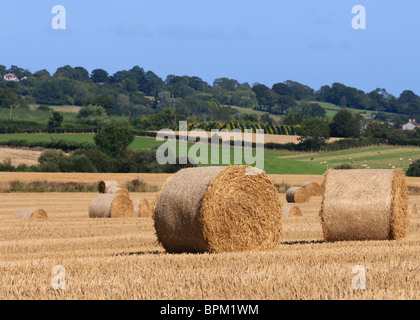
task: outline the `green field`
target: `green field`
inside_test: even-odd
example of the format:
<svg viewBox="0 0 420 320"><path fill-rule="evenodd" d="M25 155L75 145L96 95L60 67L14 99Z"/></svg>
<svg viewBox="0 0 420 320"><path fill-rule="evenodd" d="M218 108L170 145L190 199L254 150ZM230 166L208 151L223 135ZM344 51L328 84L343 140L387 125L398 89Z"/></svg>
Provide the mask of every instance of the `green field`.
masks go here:
<svg viewBox="0 0 420 320"><path fill-rule="evenodd" d="M344 108L342 108L339 106L329 103L314 101L309 102L311 103L315 103L320 105L326 112L326 116L333 118L337 112ZM369 115L369 116L377 113L377 111L371 110L366 110L351 108L348 109L356 113ZM386 114L390 114L391 115L392 113L383 112ZM299 103L303 103L303 101L301 102L297 102Z"/></svg>
<svg viewBox="0 0 420 320"><path fill-rule="evenodd" d="M36 122L42 124L47 124L49 119L52 115L52 111L27 110L25 109L13 109L13 121L21 121ZM74 123L76 120L76 114L66 112L62 114L64 118L63 124ZM9 120L10 114L10 109L0 108L0 120Z"/></svg>
<svg viewBox="0 0 420 320"><path fill-rule="evenodd" d="M264 168L267 173L272 174L323 174L328 169L343 164L350 164L355 168L390 169L394 166L406 170L411 162L420 159L420 147L371 147L367 148L317 154L308 154L274 151L264 151ZM12 140L25 140L29 142L48 142L52 139L73 141L81 143L86 142L93 143L93 134L10 134L8 135L0 135L0 142ZM149 150L164 143L151 138L136 137L134 141L129 147L133 150ZM200 157L203 150L203 159L208 159L208 164L203 165L211 165L211 152L210 147L201 149L201 151L191 151L193 144L188 144L187 148L190 155L197 161ZM231 148L230 153L231 163L234 163L234 153L239 149ZM222 165L222 152L220 146L219 151L219 161ZM176 155L187 156L187 152L183 151ZM255 156L255 149L252 154Z"/></svg>

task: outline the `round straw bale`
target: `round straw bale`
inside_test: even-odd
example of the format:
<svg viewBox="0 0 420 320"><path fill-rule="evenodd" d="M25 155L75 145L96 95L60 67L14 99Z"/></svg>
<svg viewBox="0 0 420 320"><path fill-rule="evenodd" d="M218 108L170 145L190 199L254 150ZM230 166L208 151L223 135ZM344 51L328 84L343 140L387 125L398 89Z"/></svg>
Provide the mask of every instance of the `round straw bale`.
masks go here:
<svg viewBox="0 0 420 320"><path fill-rule="evenodd" d="M416 205L416 204L411 203L409 206L409 210L412 215L417 215L419 214L418 209Z"/></svg>
<svg viewBox="0 0 420 320"><path fill-rule="evenodd" d="M124 195L114 194L100 194L93 199L90 205L89 210L89 218L129 218L134 217L134 209L133 204L129 197Z"/></svg>
<svg viewBox="0 0 420 320"><path fill-rule="evenodd" d="M330 170L326 172L324 183L325 189L322 204L322 216L321 216L324 238L325 242L348 241L389 240L396 240L404 238L408 233L410 222L410 217L408 207L408 192L403 171L399 170Z"/></svg>
<svg viewBox="0 0 420 320"><path fill-rule="evenodd" d="M18 210L14 216L14 219L44 219L48 218L48 215L45 210L41 209L33 208L22 208Z"/></svg>
<svg viewBox="0 0 420 320"><path fill-rule="evenodd" d="M168 252L209 252L213 253L269 249L278 245L281 238L281 203L276 189L263 171L248 166L232 166L228 167L206 167L186 169L182 170L166 181L159 193L154 208L154 217L156 233L160 242Z"/></svg>
<svg viewBox="0 0 420 320"><path fill-rule="evenodd" d="M305 203L309 202L310 198L310 195L307 189L298 187L292 187L287 191L286 198L289 203Z"/></svg>
<svg viewBox="0 0 420 320"><path fill-rule="evenodd" d="M308 182L304 184L303 183L302 188L308 189L306 190L309 192L310 197L315 196L321 196L323 192L321 187L318 183L312 182Z"/></svg>
<svg viewBox="0 0 420 320"><path fill-rule="evenodd" d="M111 185L107 190L106 194L114 194L129 195L129 193L126 187L122 185Z"/></svg>
<svg viewBox="0 0 420 320"><path fill-rule="evenodd" d="M303 216L302 212L300 208L296 206L283 206L282 211L283 218L284 217L301 217Z"/></svg>
<svg viewBox="0 0 420 320"><path fill-rule="evenodd" d="M153 207L152 207L147 199L142 199L139 206L139 217L144 218L152 218L153 216Z"/></svg>
<svg viewBox="0 0 420 320"><path fill-rule="evenodd" d="M114 180L104 180L99 182L98 187L99 193L106 193L109 188L113 186L117 186L118 184L118 182Z"/></svg>

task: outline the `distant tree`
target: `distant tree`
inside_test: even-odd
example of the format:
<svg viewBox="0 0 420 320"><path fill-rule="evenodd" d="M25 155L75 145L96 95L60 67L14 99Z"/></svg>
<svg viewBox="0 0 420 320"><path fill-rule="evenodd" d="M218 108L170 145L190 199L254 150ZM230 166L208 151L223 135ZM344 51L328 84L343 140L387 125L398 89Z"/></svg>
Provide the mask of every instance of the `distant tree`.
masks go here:
<svg viewBox="0 0 420 320"><path fill-rule="evenodd" d="M261 116L260 117L260 121L263 123L268 124L272 124L274 123L274 119L267 113L266 113Z"/></svg>
<svg viewBox="0 0 420 320"><path fill-rule="evenodd" d="M19 103L19 99L15 92L9 88L0 88L0 108L9 108L14 105L18 105Z"/></svg>
<svg viewBox="0 0 420 320"><path fill-rule="evenodd" d="M283 122L284 124L293 126L298 125L302 125L305 119L303 115L302 114L294 113L289 113L283 120Z"/></svg>
<svg viewBox="0 0 420 320"><path fill-rule="evenodd" d="M388 126L389 125L378 123L380 122L373 121L369 123L368 122L366 129L366 133L365 131L366 136L381 139L388 139L390 136L390 130Z"/></svg>
<svg viewBox="0 0 420 320"><path fill-rule="evenodd" d="M304 121L303 125L300 132L301 136L299 140L302 146L307 150L312 150L316 151L321 149L321 147L325 145L330 137L330 130L327 123L321 119L315 118L309 119Z"/></svg>
<svg viewBox="0 0 420 320"><path fill-rule="evenodd" d="M302 111L300 113L304 116L308 118L324 118L326 114L326 112L319 104L315 103L305 103L300 106L301 110Z"/></svg>
<svg viewBox="0 0 420 320"><path fill-rule="evenodd" d="M278 83L273 85L272 90L276 93L281 96L289 96L293 97L293 95L292 91L290 87L284 83Z"/></svg>
<svg viewBox="0 0 420 320"><path fill-rule="evenodd" d="M134 135L129 128L120 126L115 124L110 124L106 126L95 135L94 140L95 144L99 147L100 150L109 156L113 158L117 158L121 156L122 152L134 141Z"/></svg>
<svg viewBox="0 0 420 320"><path fill-rule="evenodd" d="M63 114L59 112L53 112L53 113L48 122L48 127L51 128L51 129L60 127L64 119Z"/></svg>
<svg viewBox="0 0 420 320"><path fill-rule="evenodd" d="M356 138L360 137L361 133L361 125L360 120L354 113L347 109L342 109L335 115L330 125L331 133L332 137Z"/></svg>
<svg viewBox="0 0 420 320"><path fill-rule="evenodd" d="M296 107L296 103L295 99L291 96L286 96L282 95L284 96L279 96L277 100L276 105L280 106L280 107L282 111L281 113L284 113L289 111L295 108Z"/></svg>
<svg viewBox="0 0 420 320"><path fill-rule="evenodd" d="M414 162L409 166L409 168L406 173L408 175L406 176L415 177L420 177L420 160L418 160Z"/></svg>
<svg viewBox="0 0 420 320"><path fill-rule="evenodd" d="M43 69L44 70L40 70L34 73L33 76L39 79L43 80L50 79L51 77L51 75L47 70Z"/></svg>
<svg viewBox="0 0 420 320"><path fill-rule="evenodd" d="M91 79L94 83L103 83L107 82L109 76L108 72L102 69L94 69L91 73L90 77Z"/></svg>
<svg viewBox="0 0 420 320"><path fill-rule="evenodd" d="M239 86L239 82L237 80L225 78L217 78L219 79L215 79L213 83L213 86L222 88L229 91L233 91Z"/></svg>
<svg viewBox="0 0 420 320"><path fill-rule="evenodd" d="M274 106L280 97L274 92L266 86L261 84L257 84L251 89L255 92L258 103L261 107L266 107L270 108Z"/></svg>
<svg viewBox="0 0 420 320"><path fill-rule="evenodd" d="M99 106L95 106L89 105L90 106L85 106L81 108L76 117L79 122L84 123L95 125L97 125L106 117L106 113L103 107Z"/></svg>

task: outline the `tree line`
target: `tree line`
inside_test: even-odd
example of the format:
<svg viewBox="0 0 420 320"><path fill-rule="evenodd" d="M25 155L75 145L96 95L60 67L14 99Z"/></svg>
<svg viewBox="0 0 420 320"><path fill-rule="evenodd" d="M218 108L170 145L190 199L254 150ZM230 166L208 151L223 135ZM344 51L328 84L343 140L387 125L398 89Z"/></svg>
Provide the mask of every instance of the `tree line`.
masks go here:
<svg viewBox="0 0 420 320"><path fill-rule="evenodd" d="M229 121L234 114L239 113L231 106L236 106L255 109L277 115L285 115L289 113L311 114L317 117L322 116L322 108L311 102L326 102L345 108L354 108L375 112L385 118L388 112L402 115L401 122L410 118L420 119L420 97L411 90L405 90L397 97L380 88L371 92L367 92L338 83L322 86L319 91L298 82L289 80L277 83L271 87L258 83L250 84L227 78L217 78L211 85L197 76L182 76L170 75L163 79L151 71L146 71L138 66L111 74L102 69L95 69L89 73L84 67L72 67L68 65L58 68L52 76L47 70L32 72L14 65L8 69L0 64L0 107L6 108L12 105L26 109L29 104L54 105L101 106L108 115L122 115L134 117L159 113L167 108L175 110L186 117L196 116L205 121ZM8 73L14 73L20 81L4 81L3 76Z"/></svg>

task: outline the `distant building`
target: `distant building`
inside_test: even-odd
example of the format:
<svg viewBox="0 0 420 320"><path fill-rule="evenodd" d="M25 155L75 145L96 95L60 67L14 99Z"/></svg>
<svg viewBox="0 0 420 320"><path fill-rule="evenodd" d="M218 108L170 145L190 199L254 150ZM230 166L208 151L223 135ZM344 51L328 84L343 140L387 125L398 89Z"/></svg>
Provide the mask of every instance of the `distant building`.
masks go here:
<svg viewBox="0 0 420 320"><path fill-rule="evenodd" d="M410 119L408 123L402 126L403 130L407 131L411 131L416 129L414 128L420 128L420 124L416 123L416 120L414 119Z"/></svg>
<svg viewBox="0 0 420 320"><path fill-rule="evenodd" d="M4 78L5 81L11 81L18 82L19 80L16 75L12 73L9 73L5 75Z"/></svg>

